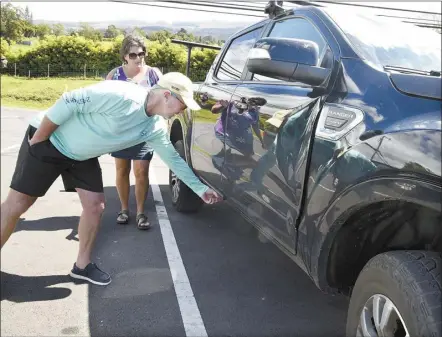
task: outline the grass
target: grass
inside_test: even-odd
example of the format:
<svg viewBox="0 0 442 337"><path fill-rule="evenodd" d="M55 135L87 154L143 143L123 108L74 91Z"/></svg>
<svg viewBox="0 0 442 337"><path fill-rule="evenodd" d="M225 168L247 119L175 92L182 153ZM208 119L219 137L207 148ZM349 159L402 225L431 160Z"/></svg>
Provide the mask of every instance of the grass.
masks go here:
<svg viewBox="0 0 442 337"><path fill-rule="evenodd" d="M195 120L201 122L211 123L215 123L216 121L220 116L220 114L214 114L210 111L206 109L201 109L201 110L196 112L195 116Z"/></svg>
<svg viewBox="0 0 442 337"><path fill-rule="evenodd" d="M32 45L25 45L17 43L12 44L10 47L10 52L13 54L20 51L28 51L38 46L40 42L38 38L24 38L25 41L32 41Z"/></svg>
<svg viewBox="0 0 442 337"><path fill-rule="evenodd" d="M101 79L64 78L40 78L32 79L20 77L6 76L1 76L1 106L27 108L43 110L51 106L60 96L64 91L78 88L99 82Z"/></svg>

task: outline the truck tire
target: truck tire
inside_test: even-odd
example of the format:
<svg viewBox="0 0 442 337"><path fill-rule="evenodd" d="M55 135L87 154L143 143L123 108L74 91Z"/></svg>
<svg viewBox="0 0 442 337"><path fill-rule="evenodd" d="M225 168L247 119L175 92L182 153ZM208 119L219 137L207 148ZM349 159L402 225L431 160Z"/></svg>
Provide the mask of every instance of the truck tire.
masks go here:
<svg viewBox="0 0 442 337"><path fill-rule="evenodd" d="M169 185L172 197L172 203L177 211L185 213L196 212L199 210L203 203L202 199L196 194L185 184L169 169ZM174 146L177 151L182 158L185 159L185 153L184 144L182 140L175 142Z"/></svg>
<svg viewBox="0 0 442 337"><path fill-rule="evenodd" d="M405 336L408 331L408 336L437 337L442 336L441 330L442 324L441 291L441 265L442 253L423 251L391 251L373 257L365 266L359 275L352 293L348 311L346 333L347 337L364 336ZM384 334L381 333L375 323L382 323L381 315L390 312L390 324L385 325ZM379 317L378 321L373 319Z"/></svg>

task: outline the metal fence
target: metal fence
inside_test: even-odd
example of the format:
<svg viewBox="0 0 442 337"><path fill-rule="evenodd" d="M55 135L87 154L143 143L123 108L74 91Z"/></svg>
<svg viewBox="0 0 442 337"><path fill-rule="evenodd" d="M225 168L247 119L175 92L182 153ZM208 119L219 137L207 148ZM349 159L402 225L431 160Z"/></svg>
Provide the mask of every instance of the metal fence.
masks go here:
<svg viewBox="0 0 442 337"><path fill-rule="evenodd" d="M38 78L99 78L104 79L111 69L99 69L94 67L90 67L86 64L75 67L68 67L48 64L43 67L31 67L26 64L10 63L5 67L1 67L1 74L6 75L19 77ZM204 80L208 69L190 69L190 79L195 82ZM174 71L185 72L181 70L164 68L160 66L159 68L163 74Z"/></svg>

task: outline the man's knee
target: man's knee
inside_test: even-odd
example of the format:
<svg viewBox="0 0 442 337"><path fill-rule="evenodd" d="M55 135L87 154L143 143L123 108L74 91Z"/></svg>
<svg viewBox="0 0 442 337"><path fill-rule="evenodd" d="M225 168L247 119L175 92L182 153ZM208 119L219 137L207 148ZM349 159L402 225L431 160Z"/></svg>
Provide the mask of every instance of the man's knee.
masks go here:
<svg viewBox="0 0 442 337"><path fill-rule="evenodd" d="M98 198L95 199L91 199L91 202L87 205L84 206L84 211L92 215L99 216L101 216L103 213L105 209L105 201Z"/></svg>
<svg viewBox="0 0 442 337"><path fill-rule="evenodd" d="M90 215L98 216L102 215L105 209L105 198L103 193L99 193L82 190L78 189L78 191L84 212Z"/></svg>

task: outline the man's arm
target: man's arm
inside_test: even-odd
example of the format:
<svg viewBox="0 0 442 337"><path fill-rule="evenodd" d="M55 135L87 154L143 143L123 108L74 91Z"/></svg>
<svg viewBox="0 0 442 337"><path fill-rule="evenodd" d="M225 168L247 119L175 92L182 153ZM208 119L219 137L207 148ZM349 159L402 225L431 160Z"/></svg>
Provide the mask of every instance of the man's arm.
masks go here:
<svg viewBox="0 0 442 337"><path fill-rule="evenodd" d="M148 143L166 164L177 176L181 180L201 198L208 191L209 187L202 183L178 153L170 141L167 136L167 132L163 131L154 137L150 137L147 141Z"/></svg>
<svg viewBox="0 0 442 337"><path fill-rule="evenodd" d="M53 123L50 119L45 116L44 117L39 127L35 133L30 141L30 145L44 141L48 139L51 135L58 127L59 125Z"/></svg>

